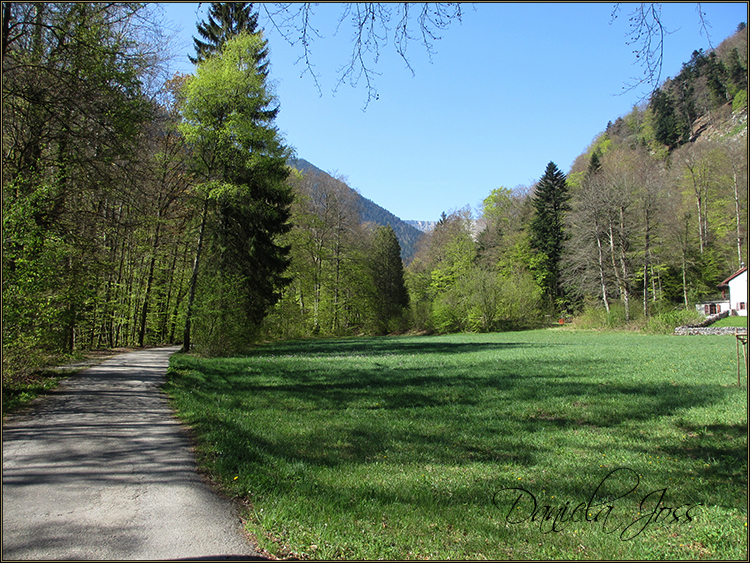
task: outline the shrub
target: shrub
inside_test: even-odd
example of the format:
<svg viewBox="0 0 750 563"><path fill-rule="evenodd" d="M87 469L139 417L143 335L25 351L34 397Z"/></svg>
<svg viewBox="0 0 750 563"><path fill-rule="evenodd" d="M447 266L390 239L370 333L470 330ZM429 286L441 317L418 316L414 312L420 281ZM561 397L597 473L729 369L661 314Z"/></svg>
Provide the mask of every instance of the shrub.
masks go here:
<svg viewBox="0 0 750 563"><path fill-rule="evenodd" d="M742 109L747 107L747 90L740 90L734 97L732 104L732 111L737 112Z"/></svg>
<svg viewBox="0 0 750 563"><path fill-rule="evenodd" d="M697 311L681 308L660 313L649 318L644 328L646 332L658 334L673 334L675 327L699 323L703 318Z"/></svg>

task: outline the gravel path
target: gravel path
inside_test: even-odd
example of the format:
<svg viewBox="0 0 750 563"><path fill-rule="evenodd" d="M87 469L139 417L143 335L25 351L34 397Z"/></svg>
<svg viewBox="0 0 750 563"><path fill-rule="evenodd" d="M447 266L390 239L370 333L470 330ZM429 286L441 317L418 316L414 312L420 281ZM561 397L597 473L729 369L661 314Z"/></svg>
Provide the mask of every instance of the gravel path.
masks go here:
<svg viewBox="0 0 750 563"><path fill-rule="evenodd" d="M161 390L170 355L178 348L156 348L118 355L61 383L53 393L19 415L9 417L3 425L3 504L2 559L103 559L107 560L200 559L260 559L245 537L234 505L214 492L197 473L188 435L173 415Z"/></svg>

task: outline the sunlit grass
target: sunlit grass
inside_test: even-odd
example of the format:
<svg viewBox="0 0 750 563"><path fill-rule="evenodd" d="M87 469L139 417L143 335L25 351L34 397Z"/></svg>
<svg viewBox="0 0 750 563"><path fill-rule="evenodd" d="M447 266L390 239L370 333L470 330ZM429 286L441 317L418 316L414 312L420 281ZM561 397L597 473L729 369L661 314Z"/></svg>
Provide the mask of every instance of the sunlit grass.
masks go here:
<svg viewBox="0 0 750 563"><path fill-rule="evenodd" d="M477 558L745 558L747 551L747 439L746 388L737 388L735 343L733 337L684 337L552 330L485 335L352 339L294 342L262 347L248 357L210 360L181 355L172 357L167 389L182 418L195 429L201 465L232 495L243 498L251 506L248 525L264 550L301 557L361 559ZM612 503L611 517L604 526L604 517L554 523L554 515L588 502L606 475L619 468L598 493L627 493L637 479L637 489ZM534 521L511 515L515 493L508 487L522 487L534 495L540 511ZM634 538L620 539L621 532L631 522L649 523ZM647 493L664 490L658 519L647 520L661 496ZM523 516L531 497L527 496L514 508Z"/></svg>
<svg viewBox="0 0 750 563"><path fill-rule="evenodd" d="M742 327L747 328L747 317L737 316L729 316L724 318L717 321L710 326L714 327Z"/></svg>

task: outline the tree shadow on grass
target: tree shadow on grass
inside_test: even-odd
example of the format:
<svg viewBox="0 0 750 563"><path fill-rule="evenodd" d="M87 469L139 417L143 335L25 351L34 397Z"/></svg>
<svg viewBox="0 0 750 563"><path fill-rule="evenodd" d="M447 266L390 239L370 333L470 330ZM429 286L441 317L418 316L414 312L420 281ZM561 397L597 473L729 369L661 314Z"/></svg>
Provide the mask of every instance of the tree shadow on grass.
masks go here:
<svg viewBox="0 0 750 563"><path fill-rule="evenodd" d="M405 354L451 354L470 353L517 348L536 348L561 345L549 343L499 342L456 342L422 337L413 339L402 337L373 337L371 338L331 339L308 341L291 341L260 348L250 353L249 356L266 355L270 353L277 356L302 354L306 357L319 357L348 355L387 356Z"/></svg>
<svg viewBox="0 0 750 563"><path fill-rule="evenodd" d="M255 357L270 356L268 364L252 366L253 373L238 371L238 364L203 362L189 366L201 372L191 390L212 400L221 395L233 402L236 416L216 416L208 408L192 422L206 427L225 426L212 447L224 453L219 461L230 474L252 464L254 479L269 491L297 487L310 467L363 466L402 459L407 463L460 466L472 463L515 466L535 471L555 457L560 446L537 438L530 444L528 438L551 431L630 436L633 422L643 431L621 450L627 455L640 456L647 451L678 456L725 460L706 474L726 491L735 490L732 481L741 478L742 458L747 452L745 426L697 425L686 433L711 432L722 437L702 442L677 443L674 439L648 435L648 424L689 410L718 404L737 392L736 388L707 383L678 385L666 380L635 382L617 375L636 369L635 359L578 359L570 364L551 358L515 358L511 363L484 356L469 365L460 362L442 367L365 362L338 363L276 362L280 353L294 352L294 343L258 352ZM457 354L516 346L489 343L411 342L386 341L376 346L357 340L304 344L304 356L349 354L369 357L396 354ZM578 498L590 485L597 468L587 468L584 475L561 480L558 490L569 498ZM451 502L483 494L476 486L452 497ZM300 428L268 433L264 427L289 424L291 420ZM404 497L384 491L382 502L407 502ZM518 347L539 347L534 343ZM252 424L238 421L251 418Z"/></svg>
<svg viewBox="0 0 750 563"><path fill-rule="evenodd" d="M344 365L316 367L314 363L297 366L271 363L256 375L238 372L237 366L211 362L196 364L192 373L181 376L195 379L183 385L208 396L225 395L232 398L238 408L252 404L286 407L292 410L330 410L339 413L348 409L381 410L448 408L460 406L486 408L493 402L513 417L534 425L542 420L555 426L588 425L603 427L619 426L623 421L641 420L674 414L679 410L711 405L736 392L733 388L711 384L684 384L677 386L668 381L644 382L639 384L591 381L590 370L607 371L600 360L578 360L573 368L563 368L558 360L529 358L506 363L493 360L458 366L397 367ZM525 413L531 405L546 405L535 416ZM627 370L627 365L618 359L616 369Z"/></svg>

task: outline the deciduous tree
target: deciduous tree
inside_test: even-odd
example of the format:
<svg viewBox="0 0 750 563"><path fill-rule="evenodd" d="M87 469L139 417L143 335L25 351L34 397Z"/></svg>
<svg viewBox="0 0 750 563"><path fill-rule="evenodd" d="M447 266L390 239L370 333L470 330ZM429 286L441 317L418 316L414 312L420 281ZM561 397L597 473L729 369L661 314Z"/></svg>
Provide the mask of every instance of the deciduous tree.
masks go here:
<svg viewBox="0 0 750 563"><path fill-rule="evenodd" d="M257 34L241 34L226 41L220 54L214 55L199 63L196 76L188 80L184 92L185 99L181 111L184 120L180 128L192 150L191 169L198 180L198 190L203 201L200 241L206 236L212 265L204 271L229 275L228 287L232 288L219 308L207 313L212 320L217 314L239 313L240 317L234 320L249 331L258 324L277 299L286 279L283 274L288 264L288 248L279 245L278 237L288 231L289 206L292 200L291 190L286 183L288 152L273 124L276 102L267 87L266 78L256 65L258 54L264 47L264 40ZM183 346L186 351L190 348L192 313L189 309ZM196 276L201 272L200 243L196 251Z"/></svg>

